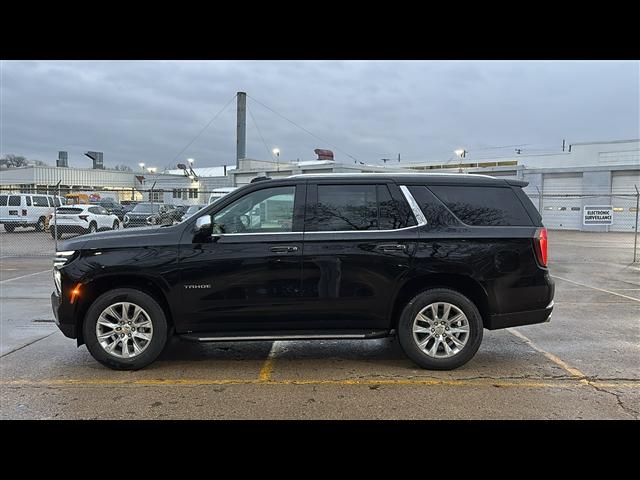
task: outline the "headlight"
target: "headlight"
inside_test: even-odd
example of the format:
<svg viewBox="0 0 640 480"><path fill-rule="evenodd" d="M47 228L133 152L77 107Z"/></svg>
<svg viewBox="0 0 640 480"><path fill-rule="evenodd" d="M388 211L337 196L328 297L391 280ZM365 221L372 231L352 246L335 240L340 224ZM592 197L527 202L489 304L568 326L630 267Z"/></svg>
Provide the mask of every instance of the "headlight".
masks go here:
<svg viewBox="0 0 640 480"><path fill-rule="evenodd" d="M125 214L124 217L124 219L123 219L125 223L128 223L130 221L130 217L129 216Z"/></svg>
<svg viewBox="0 0 640 480"><path fill-rule="evenodd" d="M60 294L61 290L61 274L59 268L65 265L68 260L77 252L73 251L57 251L53 263L53 273L54 281L57 293Z"/></svg>
<svg viewBox="0 0 640 480"><path fill-rule="evenodd" d="M57 267L54 267L53 272L54 281L55 285L56 291L59 295L61 292L61 274Z"/></svg>
<svg viewBox="0 0 640 480"><path fill-rule="evenodd" d="M157 217L155 216L149 216L148 218L147 216L146 223L152 225L153 225L157 223Z"/></svg>

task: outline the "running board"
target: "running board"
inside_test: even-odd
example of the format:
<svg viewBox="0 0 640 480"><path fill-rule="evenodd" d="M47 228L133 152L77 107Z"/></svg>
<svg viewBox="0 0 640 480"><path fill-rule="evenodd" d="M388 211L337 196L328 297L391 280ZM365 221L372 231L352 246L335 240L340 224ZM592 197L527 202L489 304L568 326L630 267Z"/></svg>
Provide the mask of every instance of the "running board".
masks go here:
<svg viewBox="0 0 640 480"><path fill-rule="evenodd" d="M392 333L388 330L369 330L365 331L351 330L339 330L337 331L318 331L314 332L300 331L266 332L210 332L191 333L179 335L181 339L189 341L202 342L233 341L271 341L278 340L282 341L289 340L317 340L340 339L372 339L388 337Z"/></svg>

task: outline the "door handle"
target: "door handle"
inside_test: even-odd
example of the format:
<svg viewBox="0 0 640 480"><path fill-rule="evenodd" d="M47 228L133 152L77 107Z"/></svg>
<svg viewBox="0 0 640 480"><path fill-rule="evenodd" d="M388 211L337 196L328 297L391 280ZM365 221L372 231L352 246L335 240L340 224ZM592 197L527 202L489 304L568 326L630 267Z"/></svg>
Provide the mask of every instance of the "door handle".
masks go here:
<svg viewBox="0 0 640 480"><path fill-rule="evenodd" d="M376 247L376 249L387 252L390 251L405 251L407 247L405 246L407 245L399 244L383 244L385 245L380 245Z"/></svg>
<svg viewBox="0 0 640 480"><path fill-rule="evenodd" d="M276 246L270 247L270 251L276 253L290 253L298 251L298 247L296 246L288 246L284 245L286 246Z"/></svg>

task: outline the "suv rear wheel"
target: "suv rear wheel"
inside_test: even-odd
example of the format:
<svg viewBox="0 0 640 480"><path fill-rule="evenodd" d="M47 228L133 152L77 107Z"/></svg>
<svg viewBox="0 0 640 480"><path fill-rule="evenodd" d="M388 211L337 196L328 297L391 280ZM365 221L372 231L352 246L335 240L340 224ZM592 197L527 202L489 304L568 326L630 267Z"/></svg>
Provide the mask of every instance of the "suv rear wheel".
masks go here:
<svg viewBox="0 0 640 480"><path fill-rule="evenodd" d="M88 349L94 358L107 367L118 370L136 370L144 367L153 362L160 354L166 345L168 328L166 317L162 308L151 296L139 290L127 288L121 288L104 293L93 302L85 317L83 329L84 339Z"/></svg>
<svg viewBox="0 0 640 480"><path fill-rule="evenodd" d="M420 367L433 370L450 370L464 365L475 355L481 343L483 335L483 325L481 315L473 302L457 291L443 288L435 288L423 292L412 298L402 312L398 326L398 338L403 351Z"/></svg>

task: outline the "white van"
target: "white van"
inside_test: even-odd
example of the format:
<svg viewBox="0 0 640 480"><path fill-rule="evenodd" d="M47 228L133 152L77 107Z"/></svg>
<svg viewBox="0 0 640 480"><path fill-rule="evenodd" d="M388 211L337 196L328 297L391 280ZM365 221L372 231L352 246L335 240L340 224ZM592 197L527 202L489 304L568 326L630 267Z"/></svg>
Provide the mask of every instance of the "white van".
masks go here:
<svg viewBox="0 0 640 480"><path fill-rule="evenodd" d="M53 214L55 208L62 204L62 199L57 196L41 194L0 194L0 223L4 224L4 228L8 233L13 232L16 227L34 227L36 231L41 231L45 229L46 219Z"/></svg>

